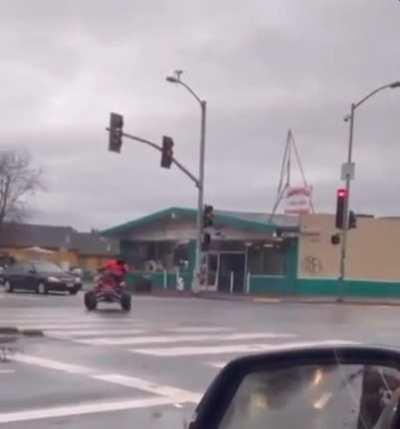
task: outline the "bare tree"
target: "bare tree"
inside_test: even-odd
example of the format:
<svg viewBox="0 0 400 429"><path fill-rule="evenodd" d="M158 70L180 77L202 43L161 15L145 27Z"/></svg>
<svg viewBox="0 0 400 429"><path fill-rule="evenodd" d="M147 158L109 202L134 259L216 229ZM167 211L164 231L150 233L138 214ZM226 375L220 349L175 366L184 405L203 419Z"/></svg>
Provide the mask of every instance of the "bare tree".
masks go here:
<svg viewBox="0 0 400 429"><path fill-rule="evenodd" d="M42 173L41 169L34 167L30 153L26 151L10 150L0 151L0 226L6 221L20 221L27 215L27 197L31 196L38 190L42 188L41 177Z"/></svg>

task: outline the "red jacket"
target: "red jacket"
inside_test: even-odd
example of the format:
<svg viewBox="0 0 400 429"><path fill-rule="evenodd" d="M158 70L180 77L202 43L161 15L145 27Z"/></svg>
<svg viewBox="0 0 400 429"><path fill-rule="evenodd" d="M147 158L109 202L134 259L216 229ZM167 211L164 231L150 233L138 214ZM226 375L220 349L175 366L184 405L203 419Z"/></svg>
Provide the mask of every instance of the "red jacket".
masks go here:
<svg viewBox="0 0 400 429"><path fill-rule="evenodd" d="M105 269L113 274L121 277L125 275L127 271L125 264L121 263L114 259L113 259L106 262L104 267Z"/></svg>

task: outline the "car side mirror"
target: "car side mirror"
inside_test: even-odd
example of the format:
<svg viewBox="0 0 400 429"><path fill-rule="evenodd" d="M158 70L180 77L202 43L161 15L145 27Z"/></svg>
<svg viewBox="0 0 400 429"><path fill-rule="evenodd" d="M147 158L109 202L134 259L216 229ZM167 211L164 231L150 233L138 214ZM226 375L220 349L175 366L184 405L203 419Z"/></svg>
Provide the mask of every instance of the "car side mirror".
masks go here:
<svg viewBox="0 0 400 429"><path fill-rule="evenodd" d="M341 427L384 429L400 427L400 351L376 347L360 346L353 344L284 350L237 359L228 364L213 381L197 407L193 421L189 425L189 429L238 429L242 428L257 429L278 429L295 427L301 429L320 427L331 429Z"/></svg>

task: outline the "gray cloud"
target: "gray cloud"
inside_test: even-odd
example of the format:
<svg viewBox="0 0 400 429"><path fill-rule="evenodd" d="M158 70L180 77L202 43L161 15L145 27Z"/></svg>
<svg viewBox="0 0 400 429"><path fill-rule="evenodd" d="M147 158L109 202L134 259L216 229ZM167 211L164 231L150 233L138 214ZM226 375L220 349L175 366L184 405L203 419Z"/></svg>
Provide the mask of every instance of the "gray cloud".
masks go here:
<svg viewBox="0 0 400 429"><path fill-rule="evenodd" d="M351 103L381 84L400 79L399 31L400 7L397 1L338 0L334 2L316 0L243 1L233 0L192 2L170 1L43 1L0 2L2 66L0 70L2 85L2 146L29 148L36 162L44 166L48 191L34 197L34 220L56 224L72 224L78 228L104 227L171 205L196 206L196 189L175 169L165 171L159 168L159 154L139 144L125 141L122 156L107 153L106 127L109 111L124 112L127 131L158 141L164 133L174 137L176 154L185 165L197 171L200 111L194 100L183 89L166 83L165 76L176 67L184 69L186 79L208 102L208 114L206 199L217 207L244 210L269 210L273 203L287 130L293 128L309 181L315 186L315 207L321 211L333 211L335 190L339 184L340 165L346 156L347 126L342 120ZM357 111L355 141L357 176L353 189L353 205L356 211L397 214L399 181L397 171L400 93L386 91Z"/></svg>

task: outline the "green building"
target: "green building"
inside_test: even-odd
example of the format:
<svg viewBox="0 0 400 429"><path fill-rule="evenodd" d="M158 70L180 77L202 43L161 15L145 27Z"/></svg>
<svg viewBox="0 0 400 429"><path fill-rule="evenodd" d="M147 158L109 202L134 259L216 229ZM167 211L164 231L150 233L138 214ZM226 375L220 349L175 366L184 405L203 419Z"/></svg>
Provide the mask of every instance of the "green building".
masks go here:
<svg viewBox="0 0 400 429"><path fill-rule="evenodd" d="M270 215L262 213L214 210L214 225L211 231L211 244L203 259L203 290L233 293L293 293L297 269L298 233L299 229L298 218L293 216L277 215L271 220ZM173 207L104 230L103 235L119 240L122 254L135 271L131 281L141 275L152 279L153 286L163 288L176 288L182 286L189 290L193 276L196 229L196 210L185 208Z"/></svg>

